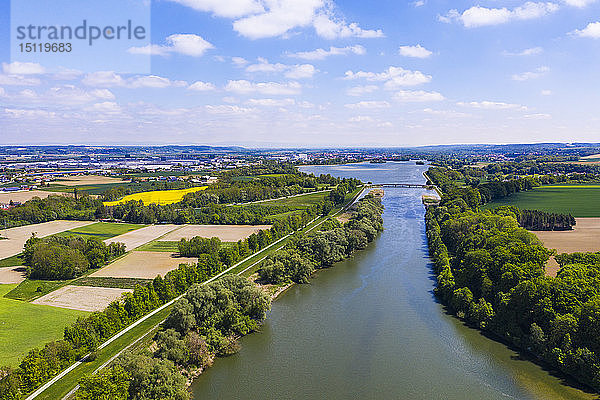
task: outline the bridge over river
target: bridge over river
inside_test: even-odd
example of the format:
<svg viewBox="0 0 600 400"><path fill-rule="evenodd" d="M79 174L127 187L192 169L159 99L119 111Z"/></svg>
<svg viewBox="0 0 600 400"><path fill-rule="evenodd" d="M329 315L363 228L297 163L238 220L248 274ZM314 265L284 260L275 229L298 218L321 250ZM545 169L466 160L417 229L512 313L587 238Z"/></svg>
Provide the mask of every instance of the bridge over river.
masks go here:
<svg viewBox="0 0 600 400"><path fill-rule="evenodd" d="M404 183L380 183L376 184L370 184L369 187L380 188L425 188L425 189L429 188L433 189L433 186L429 186L424 184Z"/></svg>

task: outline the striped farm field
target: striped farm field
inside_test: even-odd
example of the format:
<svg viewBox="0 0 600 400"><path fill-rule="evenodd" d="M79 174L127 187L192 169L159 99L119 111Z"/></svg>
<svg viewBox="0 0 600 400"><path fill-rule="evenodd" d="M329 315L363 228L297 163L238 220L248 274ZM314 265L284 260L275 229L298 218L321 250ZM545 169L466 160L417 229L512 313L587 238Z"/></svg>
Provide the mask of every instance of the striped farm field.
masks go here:
<svg viewBox="0 0 600 400"><path fill-rule="evenodd" d="M112 206L125 203L131 201L142 201L145 205L152 204L161 204L159 205L172 204L181 201L186 194L204 190L208 187L206 185L201 187L197 187L185 189L156 191L144 192L128 195L119 200L115 201L104 202L104 206Z"/></svg>
<svg viewBox="0 0 600 400"><path fill-rule="evenodd" d="M488 209L500 206L511 205L519 207L521 209L530 209L548 212L570 214L576 217L600 217L600 185L589 184L577 185L571 185L559 184L561 185L542 186L529 191L520 192L491 203L487 204L484 208Z"/></svg>

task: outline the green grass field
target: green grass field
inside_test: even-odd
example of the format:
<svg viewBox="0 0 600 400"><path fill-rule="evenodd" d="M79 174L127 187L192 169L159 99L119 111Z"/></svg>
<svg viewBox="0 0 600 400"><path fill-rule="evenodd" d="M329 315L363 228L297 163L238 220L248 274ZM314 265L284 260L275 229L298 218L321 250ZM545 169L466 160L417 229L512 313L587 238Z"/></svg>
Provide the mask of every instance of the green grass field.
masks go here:
<svg viewBox="0 0 600 400"><path fill-rule="evenodd" d="M529 191L516 193L511 196L488 204L483 207L489 209L506 205L513 205L523 209L529 209L549 212L570 214L576 217L600 217L600 185L556 185L552 186L543 186Z"/></svg>
<svg viewBox="0 0 600 400"><path fill-rule="evenodd" d="M99 222L56 234L58 236L69 236L96 237L102 240L114 237L143 227L146 225L138 224L119 223Z"/></svg>
<svg viewBox="0 0 600 400"><path fill-rule="evenodd" d="M29 350L53 340L62 338L64 328L72 323L80 316L88 314L87 312L57 308L48 306L36 305L16 300L9 299L3 296L18 285L0 285L0 365L16 366Z"/></svg>
<svg viewBox="0 0 600 400"><path fill-rule="evenodd" d="M13 289L2 295L7 298L29 302L36 299L61 287L66 285L71 281L60 281L38 280L33 280L27 279L17 285L13 285Z"/></svg>
<svg viewBox="0 0 600 400"><path fill-rule="evenodd" d="M21 254L0 260L0 267L9 267L20 266L24 265L24 261L21 257Z"/></svg>
<svg viewBox="0 0 600 400"><path fill-rule="evenodd" d="M146 251L167 252L178 252L178 241L152 241L141 246L135 249L137 251Z"/></svg>
<svg viewBox="0 0 600 400"><path fill-rule="evenodd" d="M266 201L259 203L266 205L283 205L291 207L301 208L305 208L311 205L318 203L324 199L329 193L322 192L320 193L311 193L299 196L291 197L283 199Z"/></svg>

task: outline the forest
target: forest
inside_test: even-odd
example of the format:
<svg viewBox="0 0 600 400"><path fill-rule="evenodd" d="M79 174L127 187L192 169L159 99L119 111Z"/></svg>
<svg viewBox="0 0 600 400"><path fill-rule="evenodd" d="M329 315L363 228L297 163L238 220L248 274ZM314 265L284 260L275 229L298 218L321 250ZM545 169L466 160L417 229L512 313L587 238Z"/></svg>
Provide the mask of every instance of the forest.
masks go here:
<svg viewBox="0 0 600 400"><path fill-rule="evenodd" d="M281 250L269 256L263 263L258 272L262 281L271 284L279 284L288 282L307 283L310 277L316 269L326 268L348 257L357 250L364 249L383 229L383 221L381 216L383 209L380 199L368 194L358 202L353 216L350 221L343 226L337 226L333 222L328 228L314 234L308 234L298 235Z"/></svg>
<svg viewBox="0 0 600 400"><path fill-rule="evenodd" d="M451 312L471 325L485 331L534 355L552 367L599 391L600 385L600 256L586 254L557 256L561 268L556 277L545 276L545 265L550 253L536 237L519 225L519 218L539 218L538 223L545 219L545 214L523 213L512 207L501 207L493 211L481 211L473 199L477 197L470 188L463 191L464 197L457 192L444 193L439 207L428 207L426 214L426 228L429 248L437 278L435 293ZM445 184L450 187L452 179L445 176Z"/></svg>
<svg viewBox="0 0 600 400"><path fill-rule="evenodd" d="M85 238L74 236L63 237L57 236L52 236L45 238L40 238L33 236L25 242L23 254L24 263L27 267L27 274L30 279L61 280L71 279L82 275L90 269L100 268L116 257L125 253L125 245L121 243L111 243L107 245L96 237Z"/></svg>

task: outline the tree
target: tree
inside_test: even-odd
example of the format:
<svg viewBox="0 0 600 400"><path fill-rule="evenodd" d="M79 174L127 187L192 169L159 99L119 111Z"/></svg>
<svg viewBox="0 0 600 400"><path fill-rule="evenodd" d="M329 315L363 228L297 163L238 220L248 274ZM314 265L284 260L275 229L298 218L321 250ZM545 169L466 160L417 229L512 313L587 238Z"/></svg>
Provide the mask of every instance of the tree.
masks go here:
<svg viewBox="0 0 600 400"><path fill-rule="evenodd" d="M120 366L114 366L98 374L84 376L79 382L79 388L75 396L75 400L125 400L129 398L130 375Z"/></svg>

